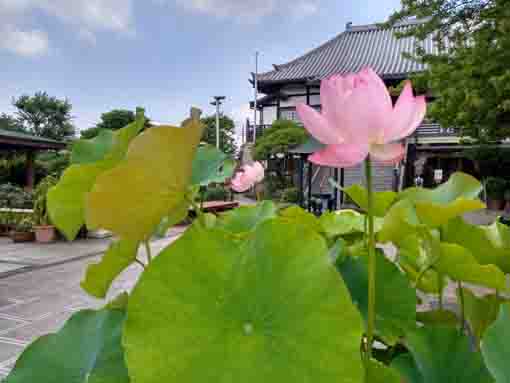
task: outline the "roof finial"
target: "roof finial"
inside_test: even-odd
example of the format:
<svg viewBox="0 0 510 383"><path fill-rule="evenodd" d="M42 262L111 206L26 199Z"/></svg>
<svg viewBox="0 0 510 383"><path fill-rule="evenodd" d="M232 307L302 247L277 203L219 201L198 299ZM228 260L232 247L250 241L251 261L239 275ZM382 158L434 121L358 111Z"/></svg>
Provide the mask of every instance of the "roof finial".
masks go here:
<svg viewBox="0 0 510 383"><path fill-rule="evenodd" d="M345 30L348 31L350 30L353 24L350 20L349 22L347 22L345 26Z"/></svg>

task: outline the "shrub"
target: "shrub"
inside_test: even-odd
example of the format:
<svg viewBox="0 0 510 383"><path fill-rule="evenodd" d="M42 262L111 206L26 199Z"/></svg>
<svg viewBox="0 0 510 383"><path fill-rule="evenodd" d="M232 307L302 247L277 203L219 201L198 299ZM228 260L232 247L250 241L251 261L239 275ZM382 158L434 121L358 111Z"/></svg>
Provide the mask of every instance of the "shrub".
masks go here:
<svg viewBox="0 0 510 383"><path fill-rule="evenodd" d="M297 203L299 200L299 191L298 189L294 187L290 187L283 190L282 195L282 202Z"/></svg>
<svg viewBox="0 0 510 383"><path fill-rule="evenodd" d="M23 209L31 209L33 206L33 195L31 192L23 190L24 189L12 184L8 183L6 184L0 185L0 208Z"/></svg>
<svg viewBox="0 0 510 383"><path fill-rule="evenodd" d="M58 181L56 177L49 175L42 180L37 186L34 192L34 218L35 224L40 225L46 225L50 224L48 215L47 206L47 194L50 188L56 185Z"/></svg>
<svg viewBox="0 0 510 383"><path fill-rule="evenodd" d="M227 200L228 198L228 191L222 186L210 186L212 187L208 187L204 193L204 201L212 201Z"/></svg>
<svg viewBox="0 0 510 383"><path fill-rule="evenodd" d="M504 194L506 186L506 182L504 179L497 177L488 177L486 183L486 189L488 197L492 199L499 200L503 199Z"/></svg>

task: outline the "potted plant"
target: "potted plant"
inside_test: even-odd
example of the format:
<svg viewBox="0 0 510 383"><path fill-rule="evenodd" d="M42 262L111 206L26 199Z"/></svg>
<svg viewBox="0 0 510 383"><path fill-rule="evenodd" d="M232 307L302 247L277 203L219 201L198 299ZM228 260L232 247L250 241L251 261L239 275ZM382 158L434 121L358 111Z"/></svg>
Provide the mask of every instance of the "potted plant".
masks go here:
<svg viewBox="0 0 510 383"><path fill-rule="evenodd" d="M56 237L56 233L55 226L51 224L48 213L47 206L47 194L50 188L57 184L58 181L56 177L49 175L42 180L37 186L34 192L34 221L35 223L34 228L36 241L40 243L46 243L53 242Z"/></svg>
<svg viewBox="0 0 510 383"><path fill-rule="evenodd" d="M486 181L487 206L491 210L500 210L503 208L505 187L506 187L506 182L504 179L497 177L488 177Z"/></svg>
<svg viewBox="0 0 510 383"><path fill-rule="evenodd" d="M34 241L35 237L33 229L33 220L29 217L25 217L18 222L14 227L14 230L11 231L9 235L12 241L15 243L29 242Z"/></svg>

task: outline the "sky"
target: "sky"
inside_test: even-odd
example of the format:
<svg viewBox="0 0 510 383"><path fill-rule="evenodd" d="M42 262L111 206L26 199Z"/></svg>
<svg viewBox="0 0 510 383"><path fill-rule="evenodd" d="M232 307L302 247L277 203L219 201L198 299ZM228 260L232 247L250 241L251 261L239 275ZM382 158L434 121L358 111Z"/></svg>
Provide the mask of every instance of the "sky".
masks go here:
<svg viewBox="0 0 510 383"><path fill-rule="evenodd" d="M73 106L74 123L79 130L94 126L102 113L115 108L133 109L137 106L145 107L147 115L154 121L176 124L188 116L190 106L200 107L207 115L215 111L209 103L214 95L225 95L224 112L241 122L249 115L248 103L253 97L253 89L248 81L255 66L254 52L259 51L259 71L272 70L272 64L282 64L305 53L342 32L348 21L355 25L384 21L399 5L399 0L107 0L0 0L0 112L13 113L12 98L41 91L69 100Z"/></svg>

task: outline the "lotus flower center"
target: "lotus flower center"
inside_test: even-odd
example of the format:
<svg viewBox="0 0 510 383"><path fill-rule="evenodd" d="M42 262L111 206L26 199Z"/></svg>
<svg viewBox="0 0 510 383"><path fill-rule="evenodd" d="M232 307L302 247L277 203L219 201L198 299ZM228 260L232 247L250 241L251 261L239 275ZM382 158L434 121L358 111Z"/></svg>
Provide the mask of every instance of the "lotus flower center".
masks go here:
<svg viewBox="0 0 510 383"><path fill-rule="evenodd" d="M243 325L243 330L245 334L246 335L250 335L252 334L254 329L252 323L248 322Z"/></svg>

